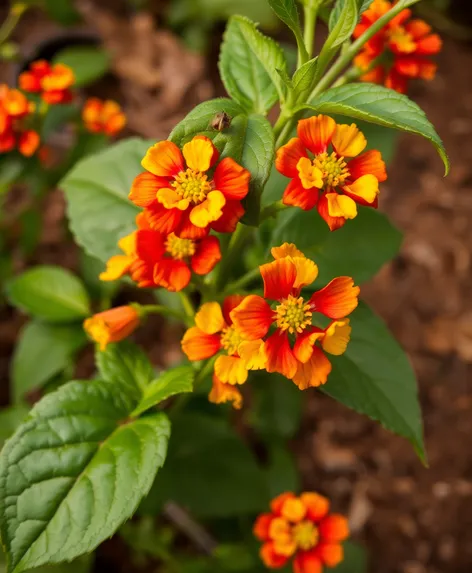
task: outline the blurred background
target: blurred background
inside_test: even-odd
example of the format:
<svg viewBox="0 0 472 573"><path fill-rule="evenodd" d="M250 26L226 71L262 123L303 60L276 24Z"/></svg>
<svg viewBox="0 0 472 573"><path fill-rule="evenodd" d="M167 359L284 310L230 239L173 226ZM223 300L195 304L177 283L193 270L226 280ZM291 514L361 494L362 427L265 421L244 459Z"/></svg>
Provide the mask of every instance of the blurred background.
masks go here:
<svg viewBox="0 0 472 573"><path fill-rule="evenodd" d="M305 489L320 489L339 501L339 508L349 515L354 538L364 543L369 553L372 573L470 573L472 569L472 382L472 124L472 6L470 0L423 0L416 9L419 15L435 27L444 40L435 81L414 83L409 94L425 111L444 141L452 163L451 175L444 180L440 162L433 147L424 139L401 135L388 168L389 179L382 187L380 207L405 234L400 255L363 288L363 297L379 312L409 355L418 376L430 468L423 468L409 444L315 391L304 394L306 403L302 429L291 443ZM81 69L81 96L113 97L122 105L129 121L124 136L135 135L157 139L166 138L172 127L199 102L225 93L218 79L217 58L225 20L233 13L242 13L260 23L262 28L282 41L290 41L263 0L44 0L41 7L29 8L14 31L0 65L0 83L14 84L21 69L37 58L54 59L60 51L71 61L85 51L90 55ZM81 256L64 224L65 206L60 190L45 196L41 209L42 225L35 251L30 255L22 232L33 224L24 219L6 247L10 256L0 261L2 277L36 264L58 264L77 271ZM0 311L0 397L2 404L8 403L9 364L16 338L25 319L3 302ZM139 336L154 362L165 365L176 359L179 331L156 318ZM159 571L155 561L130 564L129 554L111 541L100 550L100 571ZM19 191L5 196L3 209L14 216L28 210L28 199ZM77 366L80 376L90 375L93 361L86 352ZM56 134L56 146L67 145L68 132ZM8 13L8 2L1 0L0 15L2 22Z"/></svg>

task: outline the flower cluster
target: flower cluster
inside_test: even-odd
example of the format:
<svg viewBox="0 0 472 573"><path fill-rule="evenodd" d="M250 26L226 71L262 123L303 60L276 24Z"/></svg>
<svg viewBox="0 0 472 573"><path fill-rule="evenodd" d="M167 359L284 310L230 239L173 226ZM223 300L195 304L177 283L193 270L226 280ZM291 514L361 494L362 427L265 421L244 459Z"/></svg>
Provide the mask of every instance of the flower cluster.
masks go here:
<svg viewBox="0 0 472 573"><path fill-rule="evenodd" d="M6 84L0 84L0 153L5 153L11 151L16 148L23 156L30 157L35 153L39 145L40 141L38 133L34 130L25 128L25 123L30 115L34 112L35 107L18 89L10 89Z"/></svg>
<svg viewBox="0 0 472 573"><path fill-rule="evenodd" d="M71 89L74 84L75 80L74 74L71 68L63 64L59 63L52 65L47 60L39 60L32 63L27 71L20 74L19 79L19 85L20 89L26 92L39 94L42 100L48 104L61 104L71 102L73 95Z"/></svg>
<svg viewBox="0 0 472 573"><path fill-rule="evenodd" d="M209 234L211 230L222 232L233 232L244 211L240 201L248 194L250 173L230 158L219 160L219 152L208 137L197 136L183 146L182 152L175 144L169 141L158 142L148 150L141 164L148 170L137 176L133 183L129 197L137 205L145 209L137 216L137 231L119 241L119 246L124 254L112 257L108 262L106 271L100 275L101 280L115 280L127 273L141 287L162 287L170 291L180 291L190 283L192 271L198 275L208 275L221 259L220 244L217 237Z"/></svg>
<svg viewBox="0 0 472 573"><path fill-rule="evenodd" d="M293 573L322 573L323 566L336 567L343 559L343 548L341 544L349 535L348 523L344 516L337 514L329 514L329 500L323 496L313 492L306 492L297 497L291 491L280 495L271 501L271 512L260 515L254 524L254 534L263 543L260 554L265 565L269 568L280 568L284 566L293 558Z"/></svg>
<svg viewBox="0 0 472 573"><path fill-rule="evenodd" d="M86 102L82 110L82 119L87 130L93 133L103 133L109 136L113 136L120 132L124 127L126 123L126 118L119 104L112 100L101 100L97 98L89 98Z"/></svg>
<svg viewBox="0 0 472 573"><path fill-rule="evenodd" d="M244 209L240 201L247 196L249 188L250 173L229 157L219 160L219 152L209 138L198 135L183 146L182 151L171 141L160 141L150 148L141 164L147 170L135 179L129 197L138 206L147 209L149 222L152 228L166 235L173 233L178 237L184 239L200 239L208 235L211 230L223 233L233 232L244 213Z"/></svg>
<svg viewBox="0 0 472 573"><path fill-rule="evenodd" d="M190 361L197 361L209 358L218 354L214 368L213 389L209 399L214 402L233 401L236 408L241 405L241 397L233 385L245 383L249 370L265 369L269 372L277 372L290 379L302 390L324 384L331 370L331 364L325 353L340 355L345 351L349 341L351 328L346 317L357 307L359 290L350 277L339 277L334 279L323 289L313 292L307 300L300 295L302 288L314 282L318 273L317 266L292 244L286 243L271 250L276 261L261 266L260 270L264 285L264 298L257 295L232 295L224 301L222 309L217 302L205 303L196 316L196 326L188 329L182 340L182 349ZM323 328L311 324L316 314L330 318L331 322ZM276 302L272 307L265 299Z"/></svg>
<svg viewBox="0 0 472 573"><path fill-rule="evenodd" d="M283 204L291 206L296 206L308 211L316 207L319 213L333 231L343 226L347 219L353 219L357 214L357 204L376 208L378 203L379 183L385 181L387 177L384 163L380 151L372 150L364 152L367 142L365 137L355 124L350 125L338 124L330 116L320 115L299 121L296 136L277 151L276 169L291 180L283 194Z"/></svg>
<svg viewBox="0 0 472 573"><path fill-rule="evenodd" d="M429 57L439 52L442 45L440 37L436 34L431 34L431 27L421 19L411 19L411 9L404 9L383 28L367 41L362 50L355 59L354 63L363 73L361 80L384 85L401 93L406 93L409 79L418 78L429 80L434 78L437 66ZM393 3L389 0L374 0L368 9L362 14L361 19L354 32L354 38L358 38L367 29L392 8Z"/></svg>

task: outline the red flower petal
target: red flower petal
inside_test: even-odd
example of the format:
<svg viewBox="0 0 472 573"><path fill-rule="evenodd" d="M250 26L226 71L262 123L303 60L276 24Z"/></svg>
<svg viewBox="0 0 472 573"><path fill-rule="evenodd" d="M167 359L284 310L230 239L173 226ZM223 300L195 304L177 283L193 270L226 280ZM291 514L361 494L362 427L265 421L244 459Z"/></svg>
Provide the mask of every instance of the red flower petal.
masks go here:
<svg viewBox="0 0 472 573"><path fill-rule="evenodd" d="M190 361L197 361L209 358L215 355L221 349L220 334L207 334L205 333L197 327L192 327L186 331L182 339L181 344L183 351Z"/></svg>
<svg viewBox="0 0 472 573"><path fill-rule="evenodd" d="M331 231L334 231L342 227L346 223L346 219L343 217L334 217L329 214L328 206L328 202L326 197L326 193L323 193L320 198L317 207L319 215L321 216L328 225Z"/></svg>
<svg viewBox="0 0 472 573"><path fill-rule="evenodd" d="M138 230L136 233L136 252L138 257L151 264L154 264L162 258L165 252L165 243L164 236L159 232L151 230Z"/></svg>
<svg viewBox="0 0 472 573"><path fill-rule="evenodd" d="M167 188L169 185L167 179L159 177L147 172L143 172L136 177L133 182L128 197L137 206L146 208L156 201L157 191L162 188Z"/></svg>
<svg viewBox="0 0 472 573"><path fill-rule="evenodd" d="M147 211L147 221L152 229L160 232L165 235L175 232L182 220L183 212L178 209L168 209L157 203L149 207Z"/></svg>
<svg viewBox="0 0 472 573"><path fill-rule="evenodd" d="M234 325L238 328L242 335L247 340L256 340L264 337L267 333L272 323L273 317L273 312L269 305L262 297L255 295L248 295L239 305L239 306L231 311L230 317Z"/></svg>
<svg viewBox="0 0 472 573"><path fill-rule="evenodd" d="M301 120L298 122L297 133L303 145L315 155L325 152L330 143L336 127L336 122L331 117L323 115L318 115L310 118Z"/></svg>
<svg viewBox="0 0 472 573"><path fill-rule="evenodd" d="M305 210L311 210L316 206L319 196L319 189L315 188L307 189L304 188L297 173L297 175L290 181L283 194L282 200L285 205L297 206Z"/></svg>
<svg viewBox="0 0 472 573"><path fill-rule="evenodd" d="M281 300L287 298L292 291L295 282L297 277L297 270L295 264L288 258L282 258L260 266L260 270L264 285L264 297L271 300Z"/></svg>
<svg viewBox="0 0 472 573"><path fill-rule="evenodd" d="M237 294L235 294L226 297L223 303L222 307L224 319L227 324L232 324L232 320L230 314L245 298L245 296Z"/></svg>
<svg viewBox="0 0 472 573"><path fill-rule="evenodd" d="M297 165L301 157L309 157L302 142L299 138L291 138L288 143L277 150L275 167L278 171L287 177L292 178L298 176L298 172Z"/></svg>
<svg viewBox="0 0 472 573"><path fill-rule="evenodd" d="M221 259L220 243L217 237L213 236L209 236L202 239L198 245L195 253L191 259L191 265L192 269L196 274L205 275L209 273Z"/></svg>
<svg viewBox="0 0 472 573"><path fill-rule="evenodd" d="M355 286L352 277L338 277L334 279L322 289L313 293L310 302L314 311L319 312L333 319L338 319L346 317L357 307L360 288Z"/></svg>
<svg viewBox="0 0 472 573"><path fill-rule="evenodd" d="M296 359L290 346L287 333L277 330L266 340L264 348L267 358L267 363L266 368L268 372L278 372L287 378L292 379L297 372L298 362Z"/></svg>
<svg viewBox="0 0 472 573"><path fill-rule="evenodd" d="M322 573L322 563L315 550L305 552L299 552L294 559L293 566L293 573Z"/></svg>
<svg viewBox="0 0 472 573"><path fill-rule="evenodd" d="M215 231L221 233L230 233L234 232L239 221L241 219L245 212L244 208L239 200L228 200L222 209L222 214L219 219L211 224L211 228Z"/></svg>
<svg viewBox="0 0 472 573"><path fill-rule="evenodd" d="M187 265L182 261L178 261L171 259L163 259L154 266L153 276L155 284L173 292L178 292L185 288L189 284L191 277L191 272Z"/></svg>
<svg viewBox="0 0 472 573"><path fill-rule="evenodd" d="M326 542L339 542L345 540L349 535L349 528L347 519L343 516L338 514L331 514L324 518L318 525L322 540Z"/></svg>
<svg viewBox="0 0 472 573"><path fill-rule="evenodd" d="M223 193L228 200L241 200L246 196L249 190L250 172L238 164L231 157L226 157L217 165L214 175L213 180L215 188Z"/></svg>
<svg viewBox="0 0 472 573"><path fill-rule="evenodd" d="M370 150L349 161L347 165L350 175L349 180L353 181L366 174L371 174L375 176L379 182L384 182L387 178L385 163L382 159L380 151L376 150Z"/></svg>

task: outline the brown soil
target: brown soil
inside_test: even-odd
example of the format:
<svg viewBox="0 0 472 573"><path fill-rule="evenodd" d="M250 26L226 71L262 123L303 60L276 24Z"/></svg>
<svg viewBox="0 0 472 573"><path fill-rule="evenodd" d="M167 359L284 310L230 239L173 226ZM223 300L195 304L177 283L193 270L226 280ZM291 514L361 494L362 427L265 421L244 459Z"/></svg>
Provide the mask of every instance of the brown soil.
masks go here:
<svg viewBox="0 0 472 573"><path fill-rule="evenodd" d="M469 390L472 377L472 273L472 147L468 144L472 133L472 110L469 47L447 40L439 61L439 75L432 84L417 86L411 95L425 110L444 140L453 165L451 175L443 180L441 162L428 142L412 137L402 137L383 192L382 208L406 234L401 254L363 289L363 294L385 320L410 356L418 375L430 469L423 468L408 444L375 424L316 393L308 393L303 430L294 445L305 487L322 490L337 500L337 509L349 513L354 536L365 544L371 556L371 573L470 573L472 569L472 451L467 440L472 436L472 398ZM148 137L162 137L196 103L221 90L207 79L214 78L215 61L206 66L200 57L185 52L177 40L163 30L157 34L151 21L145 17L133 20L125 32L115 23L91 10L92 3L81 2L85 19L95 24L107 45L117 54L116 38L128 33L126 46L133 46L142 67L135 67L130 54L115 57L113 85L119 85L122 103L131 114L131 130ZM64 205L60 192L49 195L43 210L46 223L38 252L27 264L48 263L76 267L76 254L62 223ZM23 319L9 308L2 310L0 333L0 371L2 392L6 389L8 360ZM175 335L154 324L148 326L157 343ZM90 354L81 363L82 376L92 370ZM2 81L11 79L11 70L2 69ZM38 26L35 19L27 21L28 38L32 27ZM173 69L171 87L162 81ZM176 70L182 70L182 58L189 58L181 77ZM15 265L20 269L25 263L18 258ZM166 360L173 360L172 347Z"/></svg>

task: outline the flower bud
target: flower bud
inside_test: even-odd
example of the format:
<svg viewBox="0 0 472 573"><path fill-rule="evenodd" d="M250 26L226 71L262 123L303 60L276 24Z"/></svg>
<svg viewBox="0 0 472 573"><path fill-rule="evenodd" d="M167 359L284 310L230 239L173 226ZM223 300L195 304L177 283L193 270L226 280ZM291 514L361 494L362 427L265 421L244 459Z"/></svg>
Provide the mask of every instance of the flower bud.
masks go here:
<svg viewBox="0 0 472 573"><path fill-rule="evenodd" d="M98 344L101 351L105 350L107 345L112 342L117 342L126 338L136 329L140 321L140 317L135 307L127 305L118 307L96 314L85 320L83 326L88 335Z"/></svg>

